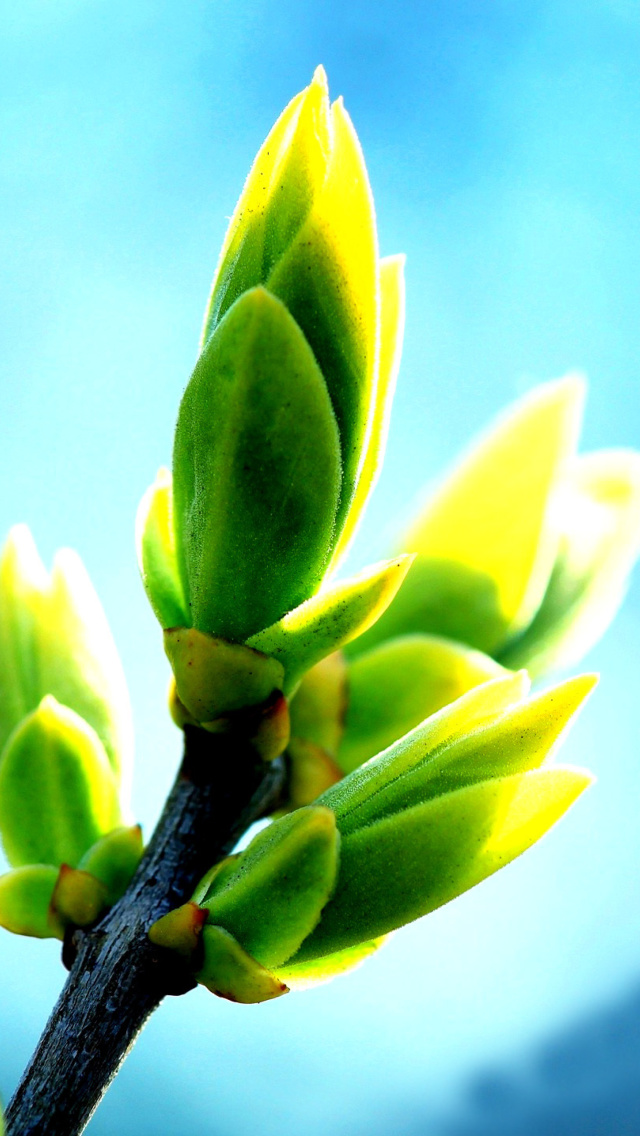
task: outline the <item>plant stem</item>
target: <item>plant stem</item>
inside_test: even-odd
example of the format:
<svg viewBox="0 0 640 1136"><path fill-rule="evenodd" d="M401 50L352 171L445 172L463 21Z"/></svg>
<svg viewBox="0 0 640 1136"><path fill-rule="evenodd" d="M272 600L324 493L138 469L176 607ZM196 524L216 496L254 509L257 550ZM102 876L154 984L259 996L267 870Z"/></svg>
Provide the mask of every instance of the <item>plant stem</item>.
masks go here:
<svg viewBox="0 0 640 1136"><path fill-rule="evenodd" d="M6 1113L7 1136L75 1136L82 1132L145 1023L167 993L184 993L196 984L171 953L152 946L146 933L154 920L190 899L196 883L215 862L228 854L244 831L271 808L280 791L283 777L281 760L265 765L242 739L186 728L184 760L146 853L126 894L91 931L75 931L72 942L67 941L62 955L71 964L69 977Z"/></svg>

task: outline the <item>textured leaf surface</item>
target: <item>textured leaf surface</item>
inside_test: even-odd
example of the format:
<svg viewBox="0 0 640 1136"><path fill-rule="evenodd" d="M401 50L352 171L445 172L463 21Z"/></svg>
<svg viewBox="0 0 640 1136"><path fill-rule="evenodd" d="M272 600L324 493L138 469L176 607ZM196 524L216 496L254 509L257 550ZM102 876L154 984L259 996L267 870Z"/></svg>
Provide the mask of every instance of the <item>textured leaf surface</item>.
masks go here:
<svg viewBox="0 0 640 1136"><path fill-rule="evenodd" d="M393 639L350 661L348 668L348 702L344 732L338 753L338 761L344 772L348 773L402 737L425 719L479 684L503 674L503 669L488 656L453 641L427 635L413 635Z"/></svg>
<svg viewBox="0 0 640 1136"><path fill-rule="evenodd" d="M182 400L175 437L174 458L174 518L191 626L232 641L242 641L273 623L313 594L322 580L332 542L341 478L341 459L337 427L324 381L303 334L282 304L262 288L245 293L229 311L205 347Z"/></svg>
<svg viewBox="0 0 640 1136"><path fill-rule="evenodd" d="M607 629L624 597L630 572L640 549L640 455L632 451L612 450L581 456L573 463L556 495L554 515L560 535L559 552L542 603L529 627L502 653L506 666L527 666L534 676L577 663Z"/></svg>
<svg viewBox="0 0 640 1136"><path fill-rule="evenodd" d="M329 107L325 73L319 68L311 85L288 105L259 153L230 224L214 282L205 322L203 342L210 336L224 312L246 290L261 284L280 297L301 327L324 375L340 429L344 471L336 537L344 524L358 480L377 395L379 294L377 243L372 197L362 153L354 129L340 100Z"/></svg>
<svg viewBox="0 0 640 1136"><path fill-rule="evenodd" d="M119 825L120 815L115 780L105 750L96 733L76 713L47 696L38 708L13 733L4 751L0 765L0 831L7 857L12 865L41 864L59 865L64 862L75 867L87 850L109 830Z"/></svg>
<svg viewBox="0 0 640 1136"><path fill-rule="evenodd" d="M163 629L184 626L188 623L187 608L177 560L173 519L173 499L171 471L163 467L159 471L155 482L146 492L140 504L136 522L136 541L139 565L145 590L155 614Z"/></svg>
<svg viewBox="0 0 640 1136"><path fill-rule="evenodd" d="M0 926L14 933L40 938L48 938L57 937L56 932L48 917L49 906L58 875L58 868L48 865L30 865L17 868L0 877Z"/></svg>
<svg viewBox="0 0 640 1136"><path fill-rule="evenodd" d="M583 770L556 767L471 785L381 820L342 839L339 880L333 898L325 908L320 923L291 962L296 963L338 951L380 935L431 912L507 864L541 837L560 817L592 780Z"/></svg>
<svg viewBox="0 0 640 1136"><path fill-rule="evenodd" d="M494 724L511 708L522 702L528 692L529 682L526 672L507 673L503 676L480 685L432 716L384 752L351 773L321 797L319 803L333 810L340 821L346 814L366 805L370 797L389 784L394 783L428 755L443 750L457 740Z"/></svg>
<svg viewBox="0 0 640 1136"><path fill-rule="evenodd" d="M505 712L479 730L453 737L448 743L433 750L425 749L422 735L428 732L419 727L408 737L412 739L399 750L398 761L393 762L394 746L387 752L390 758L379 772L374 764L370 765L369 795L356 801L347 797L336 812L340 831L344 835L381 818L475 782L521 773L539 767L553 754L557 741L595 684L595 677L587 675L573 679ZM411 764L407 765L408 754L413 758Z"/></svg>
<svg viewBox="0 0 640 1136"><path fill-rule="evenodd" d="M279 965L295 952L317 922L335 884L338 862L338 837L333 813L329 809L308 807L280 819L259 833L235 864L235 870L224 874L221 885L215 886L221 877L214 878L211 892L200 903L210 911L208 923L223 927L262 965L271 968Z"/></svg>
<svg viewBox="0 0 640 1136"><path fill-rule="evenodd" d="M403 548L419 555L407 582L384 617L353 649L356 653L392 636L420 631L458 639L491 654L532 619L542 599L556 557L559 536L549 517L550 496L576 444L583 399L583 382L575 376L537 387L501 418L491 432L480 441L450 474L402 541Z"/></svg>
<svg viewBox="0 0 640 1136"><path fill-rule="evenodd" d="M402 556L397 559L380 563L366 569L354 577L327 586L297 609L290 612L277 623L251 638L250 645L280 662L285 670L284 693L291 694L305 673L324 657L342 646L371 626L392 600L411 566L412 557Z"/></svg>

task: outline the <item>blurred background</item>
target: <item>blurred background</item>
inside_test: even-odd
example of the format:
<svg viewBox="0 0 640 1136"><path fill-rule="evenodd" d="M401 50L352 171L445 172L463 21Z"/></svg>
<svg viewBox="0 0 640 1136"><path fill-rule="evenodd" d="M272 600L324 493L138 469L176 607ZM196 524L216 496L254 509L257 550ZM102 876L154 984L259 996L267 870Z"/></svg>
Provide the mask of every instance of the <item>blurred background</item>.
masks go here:
<svg viewBox="0 0 640 1136"><path fill-rule="evenodd" d="M0 4L0 530L25 519L48 561L57 545L74 545L86 561L110 617L128 674L137 722L136 814L149 834L178 762L180 740L165 711L166 668L158 629L139 584L133 549L134 509L159 464L168 462L177 404L193 363L205 299L225 227L254 154L280 110L324 62L334 97L342 93L363 143L377 204L382 253L407 252L408 314L405 352L385 470L350 561L354 567L384 552L385 539L421 484L435 478L493 413L532 384L578 367L591 378L583 446L640 445L640 145L640 6L633 0L403 0L133 0L3 0ZM151 1022L90 1127L91 1136L179 1136L198 1131L224 1136L406 1133L410 1136L640 1135L640 728L638 723L640 591L637 582L616 624L586 662L604 678L563 751L564 760L592 767L600 780L562 824L521 860L396 938L360 971L323 988L251 1008L226 1004L203 991L168 1001ZM63 980L57 946L0 934L0 1088L6 1099L25 1065Z"/></svg>

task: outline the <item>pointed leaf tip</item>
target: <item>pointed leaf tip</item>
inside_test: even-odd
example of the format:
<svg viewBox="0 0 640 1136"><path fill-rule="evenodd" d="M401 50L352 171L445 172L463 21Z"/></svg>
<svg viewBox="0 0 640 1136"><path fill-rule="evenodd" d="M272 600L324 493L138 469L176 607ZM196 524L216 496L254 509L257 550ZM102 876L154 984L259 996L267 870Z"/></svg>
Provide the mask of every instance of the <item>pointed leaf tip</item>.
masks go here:
<svg viewBox="0 0 640 1136"><path fill-rule="evenodd" d="M305 673L325 657L367 630L378 618L395 596L413 562L413 555L404 555L373 565L347 580L326 585L314 596L286 615L277 623L249 639L249 645L280 662L285 672L283 691L288 695L292 694Z"/></svg>

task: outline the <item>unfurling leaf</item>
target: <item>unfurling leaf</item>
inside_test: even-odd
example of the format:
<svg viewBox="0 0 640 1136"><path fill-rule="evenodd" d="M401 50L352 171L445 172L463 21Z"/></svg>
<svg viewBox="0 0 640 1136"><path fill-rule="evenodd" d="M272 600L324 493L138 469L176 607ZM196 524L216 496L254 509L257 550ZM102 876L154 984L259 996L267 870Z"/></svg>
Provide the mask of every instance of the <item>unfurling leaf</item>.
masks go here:
<svg viewBox="0 0 640 1136"><path fill-rule="evenodd" d="M534 676L578 662L607 629L624 597L630 573L640 548L640 455L632 451L612 450L580 456L570 466L554 497L552 517L560 536L557 558L542 602L532 622L500 656L507 666L526 666Z"/></svg>
<svg viewBox="0 0 640 1136"><path fill-rule="evenodd" d="M382 562L362 571L358 576L326 586L319 593L285 616L277 623L251 638L248 644L280 662L284 670L284 693L292 694L305 672L326 656L333 652L370 627L395 596L412 563L411 556L401 556L394 560Z"/></svg>
<svg viewBox="0 0 640 1136"><path fill-rule="evenodd" d="M519 401L452 471L407 532L400 546L417 554L417 560L401 592L376 626L356 646L361 651L391 637L420 631L457 639L492 655L532 619L542 599L557 551L559 535L549 523L549 501L566 463L576 449L585 386L579 378L574 376L542 385Z"/></svg>

